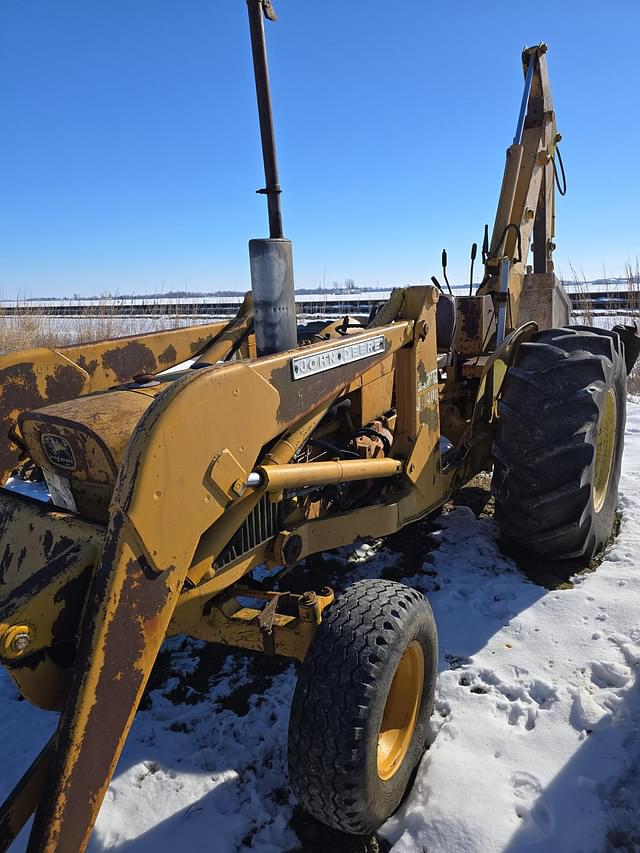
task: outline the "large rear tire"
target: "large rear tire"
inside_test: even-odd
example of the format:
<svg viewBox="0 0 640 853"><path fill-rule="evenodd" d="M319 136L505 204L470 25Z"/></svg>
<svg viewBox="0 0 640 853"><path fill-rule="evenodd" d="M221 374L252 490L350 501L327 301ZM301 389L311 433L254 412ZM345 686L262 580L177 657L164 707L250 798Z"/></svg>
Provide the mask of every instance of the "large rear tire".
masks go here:
<svg viewBox="0 0 640 853"><path fill-rule="evenodd" d="M587 565L606 546L614 524L624 436L626 396L626 370L622 345L616 332L578 326L543 331L521 346L515 364L509 368L498 408L500 420L493 449L494 461L493 489L496 503L496 518L504 541L529 556L566 566Z"/></svg>
<svg viewBox="0 0 640 853"><path fill-rule="evenodd" d="M425 747L433 704L438 657L436 628L430 606L420 593L399 583L381 580L365 580L352 585L327 611L302 665L292 705L289 730L289 775L291 787L304 809L324 824L354 835L365 835L377 829L398 807Z"/></svg>

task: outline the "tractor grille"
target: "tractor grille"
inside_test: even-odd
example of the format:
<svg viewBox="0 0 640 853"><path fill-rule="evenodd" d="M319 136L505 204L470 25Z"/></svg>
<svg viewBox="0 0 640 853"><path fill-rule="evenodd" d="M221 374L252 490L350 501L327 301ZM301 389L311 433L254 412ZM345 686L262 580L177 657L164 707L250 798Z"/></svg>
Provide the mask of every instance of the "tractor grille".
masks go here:
<svg viewBox="0 0 640 853"><path fill-rule="evenodd" d="M265 494L236 533L230 542L214 563L216 568L222 568L248 553L258 546L274 536L283 529L283 502L272 503L269 499L269 495Z"/></svg>

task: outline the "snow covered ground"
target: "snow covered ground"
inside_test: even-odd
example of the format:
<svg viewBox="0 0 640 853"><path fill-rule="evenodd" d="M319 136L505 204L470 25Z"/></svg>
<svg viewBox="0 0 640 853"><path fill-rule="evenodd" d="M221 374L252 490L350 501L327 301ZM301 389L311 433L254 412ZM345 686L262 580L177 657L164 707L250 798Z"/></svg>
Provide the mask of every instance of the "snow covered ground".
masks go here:
<svg viewBox="0 0 640 853"><path fill-rule="evenodd" d="M440 631L441 661L432 739L407 800L374 840L350 840L314 826L301 815L288 788L286 774L286 729L296 670L291 664L226 651L179 637L165 644L143 706L138 714L102 808L89 846L90 852L159 853L183 849L220 853L248 849L265 852L294 850L371 851L391 848L398 853L492 853L560 853L640 850L640 618L640 402L630 402L620 502L621 533L595 572L574 577L572 585L550 590L527 579L499 549L493 519L475 516L462 499L436 522L416 525L384 543L323 555L300 571L341 588L364 575L402 579L424 592L432 603ZM56 725L56 718L23 702L4 671L0 675L0 798L10 790ZM27 838L24 832L12 849L24 851Z"/></svg>

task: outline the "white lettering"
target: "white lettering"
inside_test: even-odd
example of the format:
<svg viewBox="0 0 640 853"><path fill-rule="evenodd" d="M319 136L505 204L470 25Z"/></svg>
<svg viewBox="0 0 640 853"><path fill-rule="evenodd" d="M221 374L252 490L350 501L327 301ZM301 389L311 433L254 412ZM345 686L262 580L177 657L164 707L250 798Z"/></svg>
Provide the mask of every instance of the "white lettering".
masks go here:
<svg viewBox="0 0 640 853"><path fill-rule="evenodd" d="M327 370L381 353L385 352L385 337L381 335L363 341L359 341L334 347L328 350L308 356L302 356L292 359L292 374L294 380L304 378Z"/></svg>

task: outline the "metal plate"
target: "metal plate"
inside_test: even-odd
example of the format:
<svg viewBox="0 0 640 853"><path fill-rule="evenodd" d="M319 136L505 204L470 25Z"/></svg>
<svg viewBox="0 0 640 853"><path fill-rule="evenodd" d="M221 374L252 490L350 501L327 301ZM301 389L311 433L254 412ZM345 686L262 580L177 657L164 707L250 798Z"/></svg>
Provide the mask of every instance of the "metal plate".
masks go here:
<svg viewBox="0 0 640 853"><path fill-rule="evenodd" d="M326 371L385 352L385 335L380 335L359 340L355 339L351 342L334 346L329 349L306 356L295 357L291 361L293 380L297 380Z"/></svg>

